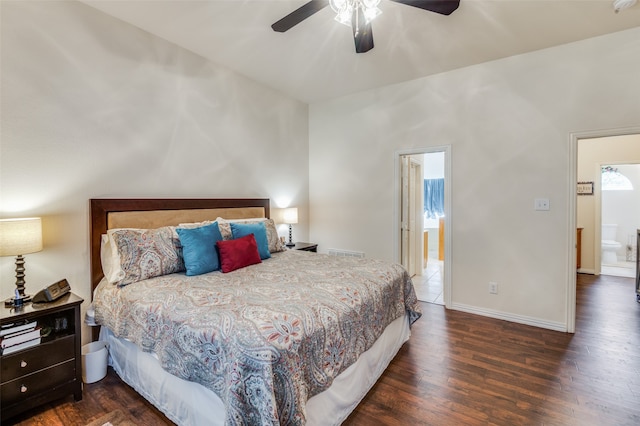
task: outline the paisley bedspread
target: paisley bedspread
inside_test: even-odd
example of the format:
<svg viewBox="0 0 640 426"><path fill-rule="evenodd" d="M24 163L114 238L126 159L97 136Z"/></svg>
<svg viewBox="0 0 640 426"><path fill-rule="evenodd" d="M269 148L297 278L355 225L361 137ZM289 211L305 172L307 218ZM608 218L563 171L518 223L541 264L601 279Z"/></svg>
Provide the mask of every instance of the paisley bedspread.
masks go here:
<svg viewBox="0 0 640 426"><path fill-rule="evenodd" d="M421 316L413 285L405 269L399 265L378 260L337 257L288 249L259 264L225 274L218 272L189 277L179 273L157 277L120 287L102 282L94 293L96 322L109 328L118 336L132 341L145 351L156 353L164 369L175 376L202 384L218 394L227 409L226 425L305 425L305 404L308 398L328 388L337 375L357 360L360 354L369 349L390 322L408 313L411 324Z"/></svg>

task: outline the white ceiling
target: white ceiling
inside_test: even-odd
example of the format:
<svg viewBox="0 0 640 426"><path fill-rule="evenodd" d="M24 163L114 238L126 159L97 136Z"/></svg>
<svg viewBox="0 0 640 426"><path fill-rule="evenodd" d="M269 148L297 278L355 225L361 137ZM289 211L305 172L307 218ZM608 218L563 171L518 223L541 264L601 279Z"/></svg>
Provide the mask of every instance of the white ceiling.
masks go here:
<svg viewBox="0 0 640 426"><path fill-rule="evenodd" d="M331 7L326 8L284 33L275 33L269 25L306 3L307 0L81 0L97 9L174 43L297 99L310 103L447 71L454 69L640 26L640 3L620 13L614 13L612 0L462 0L459 9L447 17L387 0L382 0L380 7L383 13L372 22L375 49L363 54L355 54L351 29L334 21Z"/></svg>

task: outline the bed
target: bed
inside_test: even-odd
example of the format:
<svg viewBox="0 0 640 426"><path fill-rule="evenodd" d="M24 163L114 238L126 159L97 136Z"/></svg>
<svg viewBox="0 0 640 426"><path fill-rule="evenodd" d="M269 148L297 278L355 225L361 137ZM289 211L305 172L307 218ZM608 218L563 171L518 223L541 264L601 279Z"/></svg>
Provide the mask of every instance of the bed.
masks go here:
<svg viewBox="0 0 640 426"><path fill-rule="evenodd" d="M422 316L409 275L400 265L372 259L344 258L288 249L278 245L268 199L91 199L90 203L91 227L92 308L101 330L92 337L109 343L109 363L119 376L178 425L286 424L299 425L340 424L360 402L410 335L410 325ZM220 270L199 269L202 262L194 262L193 246L187 236L200 237L213 229L221 232L215 236ZM159 249L136 263L125 253L151 241L160 241Z"/></svg>

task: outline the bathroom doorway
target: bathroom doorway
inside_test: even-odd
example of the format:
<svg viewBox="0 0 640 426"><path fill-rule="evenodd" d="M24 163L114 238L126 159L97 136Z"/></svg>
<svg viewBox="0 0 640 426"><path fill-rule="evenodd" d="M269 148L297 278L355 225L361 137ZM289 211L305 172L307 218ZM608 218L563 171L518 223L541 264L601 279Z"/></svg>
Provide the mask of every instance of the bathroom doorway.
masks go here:
<svg viewBox="0 0 640 426"><path fill-rule="evenodd" d="M573 251L569 256L570 264L567 270L567 331L571 333L575 332L576 309L576 265L578 273L600 275L601 271L602 242L601 181L602 166L609 164L640 164L640 127L635 127L571 133L570 138L569 191L573 194L569 203L569 225L567 238Z"/></svg>
<svg viewBox="0 0 640 426"><path fill-rule="evenodd" d="M601 225L601 244L602 250L600 268L600 274L605 275L634 278L635 272L637 251L636 244L636 230L640 228L640 164L630 163L623 164L610 163L601 165L601 195L600 199Z"/></svg>
<svg viewBox="0 0 640 426"><path fill-rule="evenodd" d="M423 226L423 244L422 277L418 291L419 295L418 299L431 303L444 304L442 279L444 258L444 221L445 217L444 210L444 152L430 152L423 154L423 189L424 193L422 210Z"/></svg>
<svg viewBox="0 0 640 426"><path fill-rule="evenodd" d="M591 191L578 193L576 207L576 228L582 228L580 254L578 272L599 275L603 273L608 275L616 272L608 267L617 267L618 260L622 261L626 256L628 235L635 234L635 230L640 226L640 206L636 207L639 202L640 181L637 175L637 167L640 163L640 133L632 133L619 135L586 137L578 140L576 177L577 182L591 186ZM621 175L625 180L629 174L631 189L615 189L606 184L609 180L610 170L620 176L620 169L625 173Z"/></svg>
<svg viewBox="0 0 640 426"><path fill-rule="evenodd" d="M398 257L399 261L411 273L418 300L448 306L451 292L450 267L451 262L450 255L449 232L450 222L447 213L450 209L449 180L450 170L449 147L433 147L409 152L397 153L398 172L397 177L399 191L398 198L398 222L399 226Z"/></svg>

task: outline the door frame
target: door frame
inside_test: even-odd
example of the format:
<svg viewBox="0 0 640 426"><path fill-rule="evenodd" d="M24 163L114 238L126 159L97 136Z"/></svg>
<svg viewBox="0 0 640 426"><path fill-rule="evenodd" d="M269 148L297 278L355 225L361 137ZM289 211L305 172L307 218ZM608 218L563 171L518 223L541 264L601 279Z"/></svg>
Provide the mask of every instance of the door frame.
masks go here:
<svg viewBox="0 0 640 426"><path fill-rule="evenodd" d="M402 204L400 209L401 231L400 263L406 268L411 276L417 275L421 275L423 267L423 252L421 243L423 239L423 226L422 215L424 203L424 183L423 161L419 159L423 156L419 155L400 156L401 162L401 200ZM403 196L406 192L407 196Z"/></svg>
<svg viewBox="0 0 640 426"><path fill-rule="evenodd" d="M569 143L570 147L568 177L568 186L567 191L568 197L568 226L567 230L569 246L567 263L566 308L566 320L567 332L571 333L575 333L576 312L576 272L575 268L576 262L576 234L575 230L577 225L577 174L578 152L578 143L580 139L589 139L640 134L640 127L623 128L574 132L569 134ZM596 242L600 240L600 229L594 229ZM595 221L597 222L601 221L599 208L597 208ZM600 260L600 256L596 250L594 261L597 261L595 267Z"/></svg>
<svg viewBox="0 0 640 426"><path fill-rule="evenodd" d="M444 211L445 215L444 244L443 281L443 298L445 307L450 310L452 303L452 274L451 270L452 258L451 260L452 246L451 242L452 218L453 214L451 206L451 145L443 145L394 151L394 156L394 226L393 239L394 258L399 264L401 261L401 222L400 211L402 200L401 157L408 155L415 155L440 152L444 152Z"/></svg>

